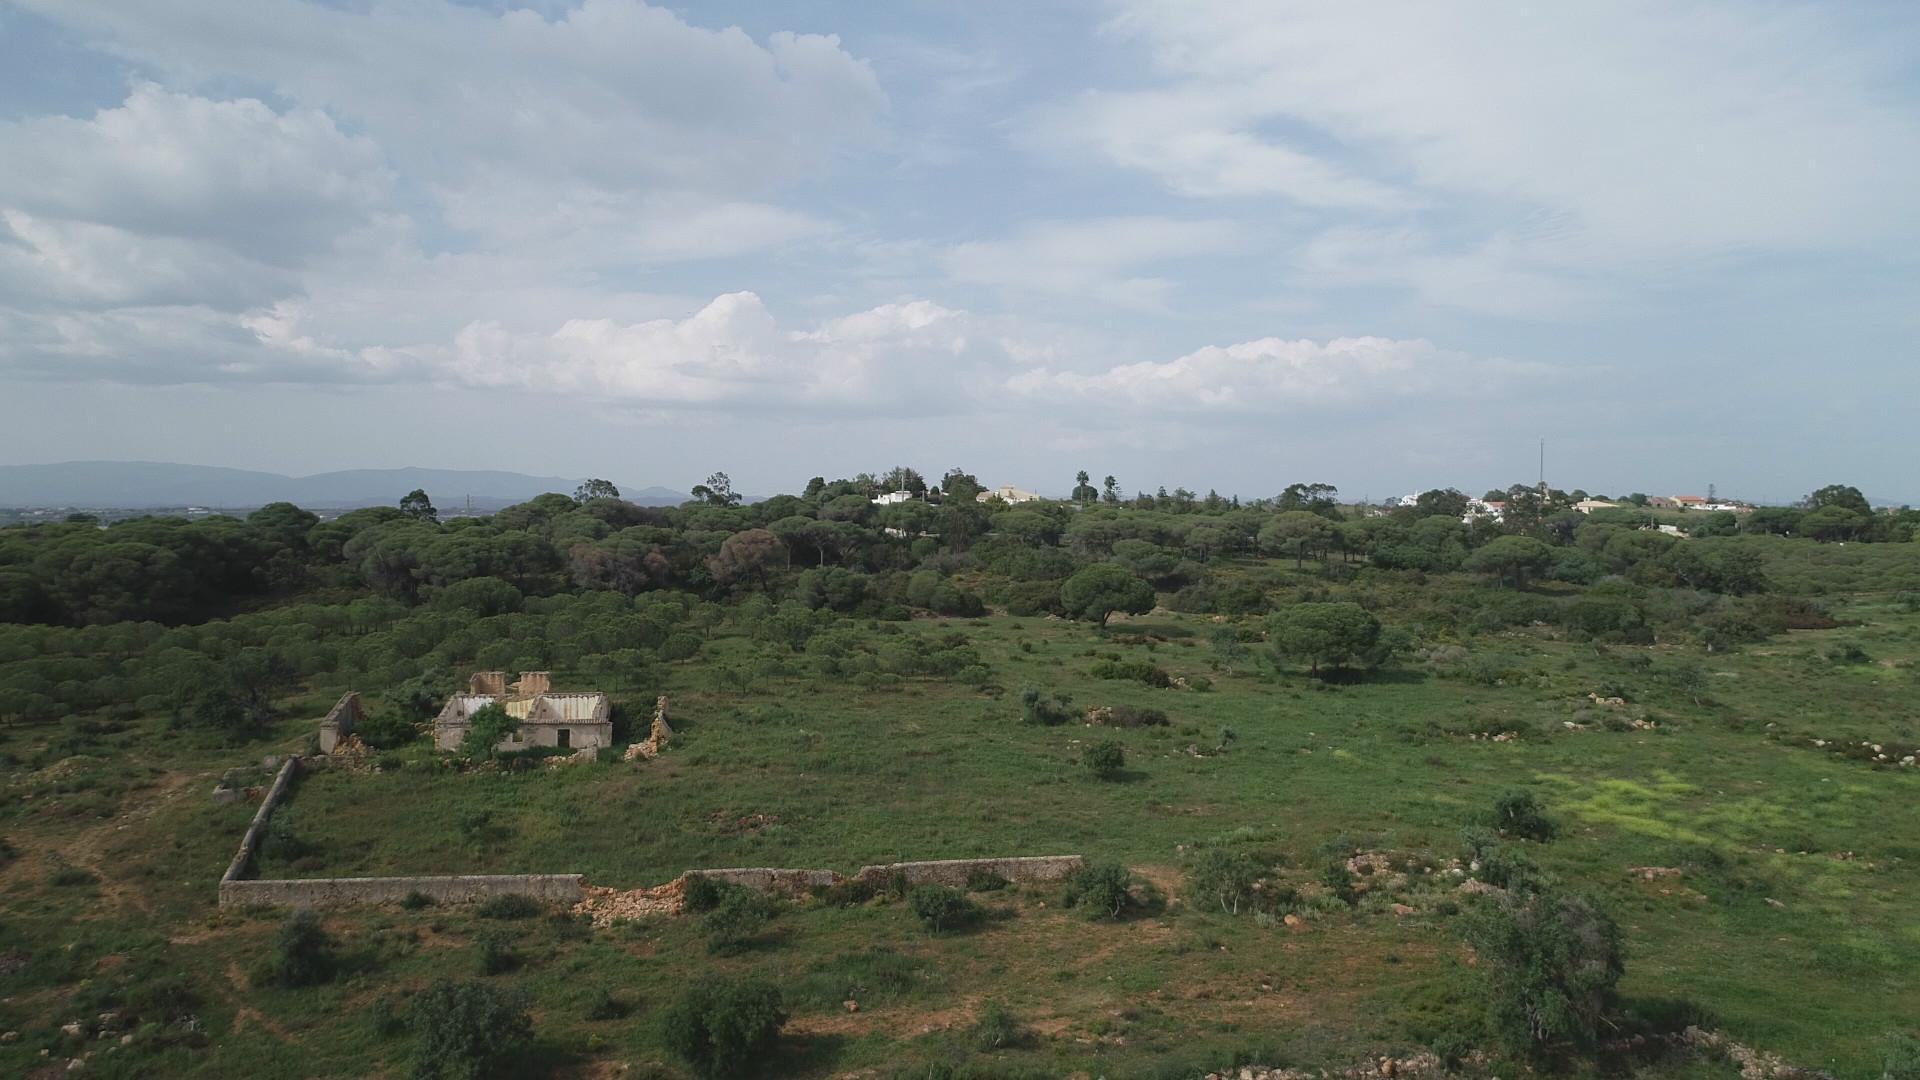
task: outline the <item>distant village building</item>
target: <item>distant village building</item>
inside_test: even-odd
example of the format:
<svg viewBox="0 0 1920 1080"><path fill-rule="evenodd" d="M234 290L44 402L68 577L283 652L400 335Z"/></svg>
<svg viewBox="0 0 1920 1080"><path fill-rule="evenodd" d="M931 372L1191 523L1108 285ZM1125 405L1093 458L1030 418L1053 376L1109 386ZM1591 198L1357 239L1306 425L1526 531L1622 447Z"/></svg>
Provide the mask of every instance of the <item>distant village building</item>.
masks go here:
<svg viewBox="0 0 1920 1080"><path fill-rule="evenodd" d="M1471 524L1480 519L1487 519L1497 522L1503 521L1506 502L1502 500L1469 499L1467 510L1462 519L1463 523Z"/></svg>
<svg viewBox="0 0 1920 1080"><path fill-rule="evenodd" d="M1583 514L1591 514L1594 510L1618 508L1621 504L1604 500L1588 498L1574 504L1574 509Z"/></svg>
<svg viewBox="0 0 1920 1080"><path fill-rule="evenodd" d="M524 672L519 680L509 685L504 671L474 672L467 692L453 695L433 722L436 749L456 750L471 729L471 715L480 709L497 702L520 725L518 730L498 744L501 751L523 750L534 747L585 748L611 747L613 740L609 698L602 692L552 692L548 672Z"/></svg>
<svg viewBox="0 0 1920 1080"><path fill-rule="evenodd" d="M1009 504L1015 504L1040 500L1041 496L1036 493L1019 489L1010 485L1004 485L992 491L981 492L977 497L977 501L984 502L996 497Z"/></svg>
<svg viewBox="0 0 1920 1080"><path fill-rule="evenodd" d="M916 496L910 491L901 490L882 494L871 499L871 503L875 505L892 505L912 500Z"/></svg>

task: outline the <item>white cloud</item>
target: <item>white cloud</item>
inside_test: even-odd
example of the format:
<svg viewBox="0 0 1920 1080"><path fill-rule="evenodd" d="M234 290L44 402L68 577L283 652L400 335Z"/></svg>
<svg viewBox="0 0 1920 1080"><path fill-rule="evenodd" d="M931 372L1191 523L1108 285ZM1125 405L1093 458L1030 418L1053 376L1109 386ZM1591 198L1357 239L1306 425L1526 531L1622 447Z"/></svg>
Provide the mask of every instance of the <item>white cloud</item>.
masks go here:
<svg viewBox="0 0 1920 1080"><path fill-rule="evenodd" d="M342 235L369 225L389 198L392 178L372 141L342 133L327 115L307 108L279 113L258 100L215 101L142 83L121 104L86 119L52 116L0 123L0 206L41 220L102 226L129 235L204 242L266 266L287 267L334 244Z"/></svg>
<svg viewBox="0 0 1920 1080"><path fill-rule="evenodd" d="M1008 378L1005 389L1017 397L1056 404L1076 402L1159 415L1187 413L1259 415L1432 396L1463 399L1499 388L1504 380L1538 376L1544 368L1498 359L1482 359L1438 347L1425 340L1400 340L1376 337L1338 338L1323 342L1268 338L1224 346L1209 346L1169 361L1126 364L1091 373L1038 368Z"/></svg>
<svg viewBox="0 0 1920 1080"><path fill-rule="evenodd" d="M1187 191L1229 193L1250 190L1243 162L1308 146L1434 199L1454 198L1456 211L1490 215L1506 228L1534 214L1565 215L1568 260L1682 257L1723 250L1820 250L1871 242L1904 207L1920 152L1912 106L1876 91L1876 80L1897 70L1898 48L1852 40L1821 7L1646 3L1597 7L1492 3L1247 4L1226 0L1123 0L1111 30L1145 46L1164 85L1127 97L1119 115L1144 114L1147 130L1179 130L1150 120L1160 113L1193 119L1197 140L1237 147L1213 162L1203 153L1159 153ZM1110 141L1103 151L1118 164L1153 168Z"/></svg>
<svg viewBox="0 0 1920 1080"><path fill-rule="evenodd" d="M1144 216L1047 222L1027 226L1005 240L964 243L951 248L943 257L948 274L958 281L1087 298L1122 306L1156 308L1163 306L1174 286L1168 278L1130 273L1136 269L1234 251L1245 246L1245 234L1230 222Z"/></svg>
<svg viewBox="0 0 1920 1080"><path fill-rule="evenodd" d="M349 122L378 141L409 176L436 187L453 202L513 186L575 185L604 192L673 191L711 193L723 200L764 191L823 167L842 143L868 134L887 103L871 70L831 36L777 32L758 42L737 28L710 30L690 25L669 10L630 0L592 0L550 19L526 9L495 13L438 0L340 7L302 0L179 0L163 5L131 5L102 0L23 0L24 5L172 78L205 85L238 78ZM513 232L511 220L470 217L464 224Z"/></svg>

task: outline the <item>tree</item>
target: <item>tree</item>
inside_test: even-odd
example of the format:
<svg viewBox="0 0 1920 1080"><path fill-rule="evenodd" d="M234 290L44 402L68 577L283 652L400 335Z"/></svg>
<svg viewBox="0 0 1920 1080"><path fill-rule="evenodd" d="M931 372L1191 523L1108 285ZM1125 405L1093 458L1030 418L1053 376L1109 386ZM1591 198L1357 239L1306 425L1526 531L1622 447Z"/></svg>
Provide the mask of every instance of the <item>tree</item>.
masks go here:
<svg viewBox="0 0 1920 1080"><path fill-rule="evenodd" d="M272 980L282 987L295 988L321 984L332 978L335 965L332 940L325 932L315 911L310 908L297 908L276 931L269 963Z"/></svg>
<svg viewBox="0 0 1920 1080"><path fill-rule="evenodd" d="M408 1022L417 1039L411 1074L418 1080L475 1080L499 1074L506 1059L531 1039L533 1026L525 993L478 982L459 982L441 979L419 994L408 1009Z"/></svg>
<svg viewBox="0 0 1920 1080"><path fill-rule="evenodd" d="M943 502L970 505L976 502L978 495L985 490L975 477L956 467L951 469L943 476L941 486Z"/></svg>
<svg viewBox="0 0 1920 1080"><path fill-rule="evenodd" d="M1120 503L1120 497L1117 486L1117 479L1112 475L1108 475L1104 478L1101 496L1101 501L1106 504L1112 505Z"/></svg>
<svg viewBox="0 0 1920 1080"><path fill-rule="evenodd" d="M1120 566L1110 563L1099 563L1081 569L1068 578L1061 588L1061 604L1070 617L1097 621L1104 630L1109 616L1116 611L1137 614L1150 611L1156 601L1150 584Z"/></svg>
<svg viewBox="0 0 1920 1080"><path fill-rule="evenodd" d="M1535 1055L1562 1043L1591 1048L1614 1001L1614 990L1624 970L1621 934L1613 920L1591 900L1577 895L1513 894L1499 900L1483 902L1468 925L1468 937L1485 978L1495 1031L1512 1052Z"/></svg>
<svg viewBox="0 0 1920 1080"><path fill-rule="evenodd" d="M885 475L882 485L886 492L905 491L915 498L924 498L928 490L928 486L923 476L914 469L904 466L896 466Z"/></svg>
<svg viewBox="0 0 1920 1080"><path fill-rule="evenodd" d="M1259 530L1259 541L1263 549L1275 554L1291 555L1296 558L1296 565L1300 566L1309 555L1323 558L1335 535L1333 525L1323 516L1307 510L1291 510L1277 515Z"/></svg>
<svg viewBox="0 0 1920 1080"><path fill-rule="evenodd" d="M1072 489L1071 497L1073 501L1084 505L1094 503L1099 497L1099 492L1091 486L1088 471L1080 470L1076 475L1076 486Z"/></svg>
<svg viewBox="0 0 1920 1080"><path fill-rule="evenodd" d="M1083 765L1091 776L1097 780L1108 781L1117 779L1123 774L1125 763L1125 750L1123 744L1114 740L1104 740L1089 744L1083 749L1082 756Z"/></svg>
<svg viewBox="0 0 1920 1080"><path fill-rule="evenodd" d="M694 499L719 507L729 507L738 505L742 497L733 491L729 477L724 471L717 471L708 477L704 483L693 487L690 492Z"/></svg>
<svg viewBox="0 0 1920 1080"><path fill-rule="evenodd" d="M622 496L616 485L604 479L590 478L576 488L573 497L576 502L583 503L595 499L618 499Z"/></svg>
<svg viewBox="0 0 1920 1080"><path fill-rule="evenodd" d="M1331 484L1319 483L1294 483L1285 488L1276 501L1276 508L1282 511L1307 511L1327 517L1338 519L1337 487Z"/></svg>
<svg viewBox="0 0 1920 1080"><path fill-rule="evenodd" d="M704 981L686 990L668 1010L664 1022L667 1046L703 1079L740 1075L753 1063L766 1061L787 1018L779 988L769 983L756 981Z"/></svg>
<svg viewBox="0 0 1920 1080"><path fill-rule="evenodd" d="M1797 531L1820 542L1842 541L1854 538L1870 524L1870 519L1855 510L1836 502L1829 502L1806 513L1798 522Z"/></svg>
<svg viewBox="0 0 1920 1080"><path fill-rule="evenodd" d="M485 761L494 759L500 743L519 730L519 721L510 716L502 706L496 702L479 708L469 715L469 729L459 745L459 753L471 760Z"/></svg>
<svg viewBox="0 0 1920 1080"><path fill-rule="evenodd" d="M776 535L767 529L749 529L734 534L723 541L718 552L706 560L707 567L715 582L724 587L730 587L744 580L754 580L769 596L771 592L766 569L783 564L787 559L787 550Z"/></svg>
<svg viewBox="0 0 1920 1080"><path fill-rule="evenodd" d="M1847 485L1834 484L1826 486L1811 492L1805 501L1805 507L1816 511L1828 507L1837 507L1865 517L1871 517L1873 510L1867 499L1857 488Z"/></svg>
<svg viewBox="0 0 1920 1080"><path fill-rule="evenodd" d="M1343 668L1357 664L1370 666L1385 658L1376 653L1381 641L1381 623L1360 605L1348 602L1294 603L1268 616L1268 640L1276 658L1282 661L1307 661L1312 674L1319 675L1322 664L1332 668Z"/></svg>
<svg viewBox="0 0 1920 1080"><path fill-rule="evenodd" d="M1540 540L1523 536L1501 536L1471 554L1463 565L1466 570L1495 575L1514 588L1524 588L1530 578L1545 572L1553 561L1553 550Z"/></svg>
<svg viewBox="0 0 1920 1080"><path fill-rule="evenodd" d="M415 489L400 500L399 507L401 513L412 520L426 522L438 522L437 512L426 492L422 489Z"/></svg>
<svg viewBox="0 0 1920 1080"><path fill-rule="evenodd" d="M1415 504L1416 515L1420 517L1444 516L1457 520L1463 518L1467 511L1470 499L1465 494L1454 488L1429 490L1418 495Z"/></svg>

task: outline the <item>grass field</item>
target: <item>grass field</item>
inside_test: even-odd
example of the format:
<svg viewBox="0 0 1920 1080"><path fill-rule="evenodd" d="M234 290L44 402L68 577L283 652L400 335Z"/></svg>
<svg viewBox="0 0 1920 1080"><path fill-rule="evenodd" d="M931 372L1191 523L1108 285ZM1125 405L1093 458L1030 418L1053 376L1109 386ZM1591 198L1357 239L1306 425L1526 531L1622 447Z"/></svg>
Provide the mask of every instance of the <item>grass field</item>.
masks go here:
<svg viewBox="0 0 1920 1080"><path fill-rule="evenodd" d="M258 868L267 877L490 872L579 872L599 886L642 887L703 866L837 868L904 859L1077 853L1126 863L1164 900L1119 923L1089 921L1039 887L982 895L993 916L971 933L930 936L900 904L793 905L756 949L711 957L691 917L593 931L568 918L492 921L465 910L347 910L325 919L350 956L342 979L307 991L249 989L246 977L281 915L214 910L214 885L254 808L209 801L214 777L241 760L146 721L100 735L101 753L10 776L4 828L15 853L0 876L0 1010L22 1039L0 1047L0 1069L19 1074L78 1052L59 1024L140 994L190 994L207 1044L166 1048L160 1035L118 1055L97 1044L91 1075L341 1076L403 1071L410 1045L375 1022L401 995L441 974L474 975L478 939L510 940L511 980L532 991L538 1040L526 1067L595 1076L610 1061L679 1076L660 1042L658 1008L686 983L720 972L761 972L787 988L793 1014L775 1072L797 1075L928 1075L963 1064L977 1075L1189 1076L1234 1060L1331 1067L1417 1049L1448 1030L1474 1031L1479 1010L1446 865L1499 791L1530 789L1562 825L1562 838L1529 851L1558 883L1603 897L1626 931L1630 1002L1688 1001L1740 1041L1846 1078L1878 1076L1882 1039L1920 1017L1920 769L1862 760L1859 743L1914 747L1920 617L1880 593L1838 603L1843 626L1702 657L1710 679L1697 699L1667 681L1673 648L1577 645L1532 627L1462 641L1473 666L1409 659L1346 686L1274 671L1256 656L1223 661L1208 617L1160 614L1115 623L1104 638L1085 624L1038 618L916 619L905 634L966 636L992 672L989 687L907 678L865 688L819 675L797 655L722 631L699 660L665 667L665 683L618 696L637 715L655 691L670 694L678 737L663 759L502 773L436 767L423 741L382 772L309 774L279 816L282 834ZM1312 904L1303 927L1203 910L1182 889L1194 853L1220 847L1253 852L1297 885L1317 881L1328 860L1370 851L1443 870L1367 890L1357 905ZM1071 694L1072 708L1126 704L1164 710L1167 726L1120 730L1022 723L1020 689ZM1117 655L1211 687L1164 690L1090 675L1097 662ZM983 1051L970 1032L989 1001L1004 1005L1027 1031L1013 1046ZM1082 744L1110 737L1126 745L1128 767L1117 782L1094 781L1079 764ZM278 746L299 750L329 700L319 693L287 703ZM1736 1075L1730 1065L1664 1061L1637 1067L1661 1075ZM587 1018L601 990L622 1003L624 1016ZM46 731L8 731L23 758ZM587 688L591 675L559 671L556 688ZM1628 872L1646 865L1682 871L1653 881Z"/></svg>

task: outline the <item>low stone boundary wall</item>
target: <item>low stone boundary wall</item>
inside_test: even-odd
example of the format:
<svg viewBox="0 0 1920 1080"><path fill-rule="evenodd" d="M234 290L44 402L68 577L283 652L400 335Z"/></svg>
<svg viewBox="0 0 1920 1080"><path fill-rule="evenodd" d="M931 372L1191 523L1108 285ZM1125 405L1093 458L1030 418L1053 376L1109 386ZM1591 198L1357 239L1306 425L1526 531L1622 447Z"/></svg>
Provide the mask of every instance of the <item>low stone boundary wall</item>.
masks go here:
<svg viewBox="0 0 1920 1080"><path fill-rule="evenodd" d="M841 881L841 875L828 870L759 868L722 868L688 871L683 877L697 876L716 882L796 897L803 896L815 887L829 887Z"/></svg>
<svg viewBox="0 0 1920 1080"><path fill-rule="evenodd" d="M1046 883L1062 881L1083 864L1083 857L1076 855L1059 856L965 859L907 862L862 867L855 876L868 885L879 886L897 874L910 886L933 884L962 887L975 872L992 873L1012 883Z"/></svg>
<svg viewBox="0 0 1920 1080"><path fill-rule="evenodd" d="M363 904L396 903L417 892L441 904L473 903L511 894L574 905L584 897L583 876L575 874L551 874L543 875L491 875L263 880L223 880L219 888L219 907L250 906L336 907Z"/></svg>

